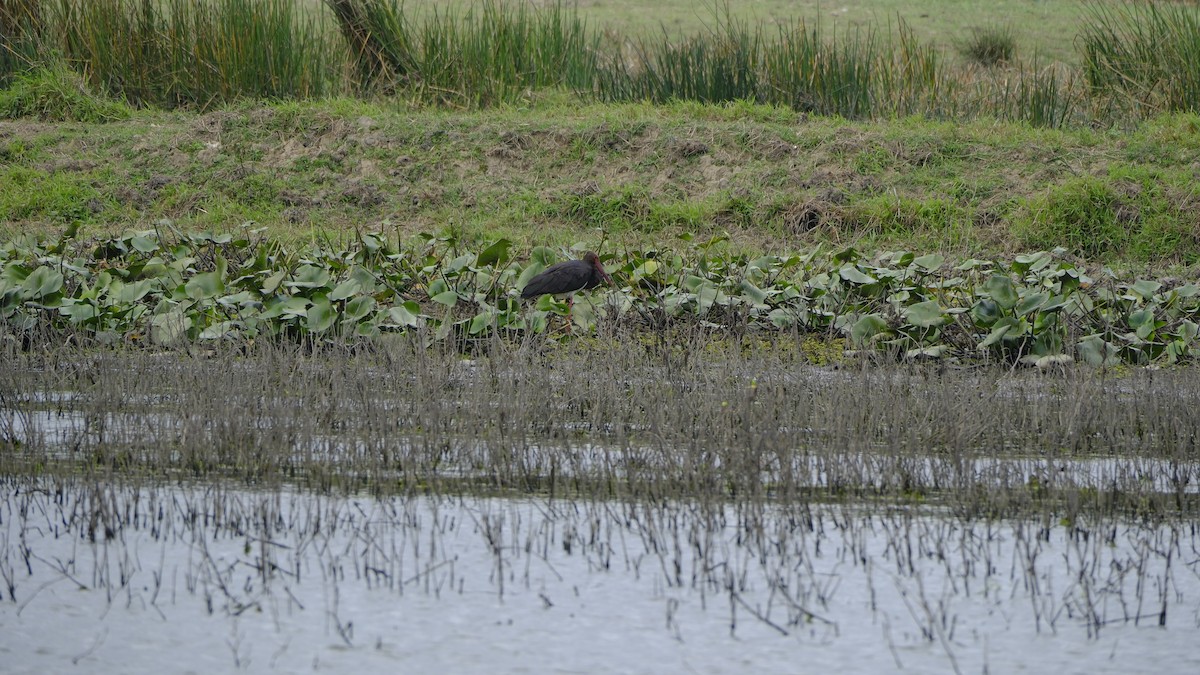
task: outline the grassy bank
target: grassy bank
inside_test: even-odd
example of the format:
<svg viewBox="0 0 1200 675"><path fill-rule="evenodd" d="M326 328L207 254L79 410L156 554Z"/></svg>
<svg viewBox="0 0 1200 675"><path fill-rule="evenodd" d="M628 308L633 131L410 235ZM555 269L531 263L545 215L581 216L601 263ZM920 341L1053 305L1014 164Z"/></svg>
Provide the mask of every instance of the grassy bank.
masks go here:
<svg viewBox="0 0 1200 675"><path fill-rule="evenodd" d="M239 231L245 222L285 241L307 240L315 233L341 240L354 231L451 234L466 244L484 245L501 236L532 245L612 244L638 249L688 233L702 239L728 232L737 248L753 253L794 251L819 244L874 250L898 248L958 257L1006 256L1060 245L1091 262L1160 268L1200 260L1195 216L1200 198L1200 117L1190 114L1162 115L1128 130L1039 130L1018 123L950 123L913 118L858 123L751 104L591 105L549 100L533 106L462 112L340 100L321 103L247 104L205 114L137 112L79 91L64 74L0 92L0 106L41 105L47 118L82 117L93 121L0 120L0 237L26 232L54 235L75 224L86 237L150 228L165 218L181 230Z"/></svg>

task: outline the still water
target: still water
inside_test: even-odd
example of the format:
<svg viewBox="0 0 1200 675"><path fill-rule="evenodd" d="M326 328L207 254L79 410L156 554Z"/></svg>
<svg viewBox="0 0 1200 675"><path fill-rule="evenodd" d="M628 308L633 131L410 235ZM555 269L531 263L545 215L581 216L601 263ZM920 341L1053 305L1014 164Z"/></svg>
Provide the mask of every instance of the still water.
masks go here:
<svg viewBox="0 0 1200 675"><path fill-rule="evenodd" d="M1107 520L1074 526L1018 520L962 520L932 508L916 510L862 504L722 505L487 498L320 496L287 490L256 491L213 484L124 486L113 482L7 480L0 501L0 660L6 673L97 672L143 673L286 672L626 673L1019 672L1083 673L1200 672L1200 545L1195 529Z"/></svg>

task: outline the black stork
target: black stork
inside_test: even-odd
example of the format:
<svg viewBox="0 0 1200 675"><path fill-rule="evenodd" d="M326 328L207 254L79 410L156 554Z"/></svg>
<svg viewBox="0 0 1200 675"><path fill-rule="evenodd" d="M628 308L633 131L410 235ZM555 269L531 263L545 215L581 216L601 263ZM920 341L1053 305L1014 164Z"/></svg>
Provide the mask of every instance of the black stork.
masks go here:
<svg viewBox="0 0 1200 675"><path fill-rule="evenodd" d="M567 296L569 307L573 307L573 295L576 291L591 289L603 283L612 283L612 279L604 269L596 254L590 251L585 253L582 259L555 263L528 281L521 293L521 299L529 299L548 294L559 296Z"/></svg>

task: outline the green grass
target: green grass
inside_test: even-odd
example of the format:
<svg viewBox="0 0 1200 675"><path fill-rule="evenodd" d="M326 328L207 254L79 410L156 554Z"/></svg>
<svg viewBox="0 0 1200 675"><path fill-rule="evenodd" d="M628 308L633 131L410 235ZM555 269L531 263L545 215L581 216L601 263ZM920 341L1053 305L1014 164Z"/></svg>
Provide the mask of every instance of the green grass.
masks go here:
<svg viewBox="0 0 1200 675"><path fill-rule="evenodd" d="M11 222L36 221L58 226L66 225L76 222L95 223L96 214L105 208L103 193L90 186L90 181L62 173L51 173L44 170L21 167L10 167L0 171L0 179L8 188L0 194L0 220Z"/></svg>
<svg viewBox="0 0 1200 675"><path fill-rule="evenodd" d="M31 117L46 121L61 121L102 122L128 118L131 111L129 106L122 101L116 101L94 94L77 74L62 66L50 69L42 69L25 72L15 76L6 88L0 90L0 119L6 118L11 119Z"/></svg>
<svg viewBox="0 0 1200 675"><path fill-rule="evenodd" d="M1195 209L1194 166L1200 159L1200 118L1190 113L1162 116L1127 130L1039 130L1017 123L928 121L917 117L865 123L804 115L777 106L673 104L579 105L567 99L545 101L532 107L453 111L338 99L326 102L236 105L206 114L138 111L123 121L51 124L29 118L4 123L0 238L26 231L55 232L78 221L88 234L114 233L168 219L181 228L231 231L250 221L284 240L308 239L315 229L338 239L358 230L442 232L454 228L476 243L501 235L532 245L564 246L607 239L638 249L688 233L704 238L728 232L744 250L768 251L825 243L870 249L910 248L958 254L1008 254L1060 244L1099 262L1169 265L1200 260L1200 248L1189 234ZM1115 222L1133 222L1116 237L1095 237ZM1117 216L1117 197L1131 206Z"/></svg>
<svg viewBox="0 0 1200 675"><path fill-rule="evenodd" d="M1018 221L1017 233L1023 243L1030 247L1063 246L1083 256L1094 259L1116 254L1140 260L1159 259L1176 251L1194 249L1200 241L1200 233L1186 223L1193 217L1200 200L1194 181L1176 172L1159 171L1142 165L1119 164L1112 167L1104 174L1070 179L1027 201L1027 217Z"/></svg>

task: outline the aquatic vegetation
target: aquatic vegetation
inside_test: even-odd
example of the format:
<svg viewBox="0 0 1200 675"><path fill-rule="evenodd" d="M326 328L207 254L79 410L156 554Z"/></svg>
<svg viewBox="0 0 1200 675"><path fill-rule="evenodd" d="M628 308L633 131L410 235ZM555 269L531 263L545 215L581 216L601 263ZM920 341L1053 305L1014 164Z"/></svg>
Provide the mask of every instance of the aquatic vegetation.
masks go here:
<svg viewBox="0 0 1200 675"><path fill-rule="evenodd" d="M119 342L168 346L193 341L251 341L262 338L324 342L363 339L418 330L430 340L445 340L464 347L481 340L547 332L549 315L568 315L583 330L611 330L619 325L659 332L673 325L694 325L713 332L789 332L850 342L855 348L897 358L980 359L1048 366L1076 361L1098 366L1185 362L1193 359L1200 330L1200 285L1120 278L1106 270L1094 274L1055 251L1040 251L1008 260L969 260L953 263L936 254L887 252L870 259L852 248L750 258L725 251L722 238L681 242L681 247L604 253L601 257L617 287L599 289L573 308L544 296L530 308L518 298L524 283L561 256L547 247L534 248L524 266L514 258L511 242L503 238L480 250L465 250L454 237L423 235L403 243L378 233L361 233L348 245L319 241L297 251L253 234L181 233L169 239L150 229L93 241L72 238L70 231L56 242L23 237L0 245L0 321L26 344L36 333L69 334L107 344Z"/></svg>

